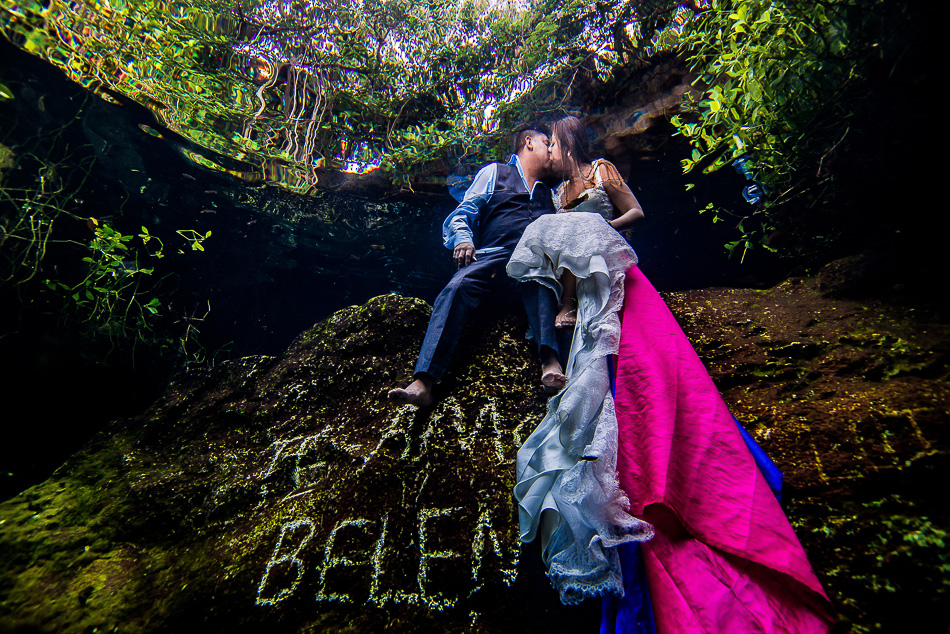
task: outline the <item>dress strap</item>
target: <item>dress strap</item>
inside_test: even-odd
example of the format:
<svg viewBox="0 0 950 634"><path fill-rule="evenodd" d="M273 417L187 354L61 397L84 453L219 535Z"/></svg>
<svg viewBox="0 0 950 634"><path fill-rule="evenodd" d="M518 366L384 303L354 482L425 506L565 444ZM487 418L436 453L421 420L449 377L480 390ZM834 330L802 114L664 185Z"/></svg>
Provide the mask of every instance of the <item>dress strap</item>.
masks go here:
<svg viewBox="0 0 950 634"><path fill-rule="evenodd" d="M559 212L563 209L563 192L565 187L566 181L562 181L557 187L552 190L552 197L554 205L556 211Z"/></svg>
<svg viewBox="0 0 950 634"><path fill-rule="evenodd" d="M595 183L598 188L603 188L603 180L600 171L600 167L603 159L597 159L592 162L592 168L594 172Z"/></svg>

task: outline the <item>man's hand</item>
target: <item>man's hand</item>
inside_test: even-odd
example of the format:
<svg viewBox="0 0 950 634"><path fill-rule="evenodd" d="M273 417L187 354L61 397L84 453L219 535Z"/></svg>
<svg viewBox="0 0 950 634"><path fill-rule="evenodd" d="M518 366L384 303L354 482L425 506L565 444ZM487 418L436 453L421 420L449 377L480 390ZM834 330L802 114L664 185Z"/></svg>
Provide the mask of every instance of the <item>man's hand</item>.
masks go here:
<svg viewBox="0 0 950 634"><path fill-rule="evenodd" d="M459 269L470 264L471 262L476 260L475 253L475 248L473 244L469 242L462 242L455 246L453 253L453 258L456 264Z"/></svg>

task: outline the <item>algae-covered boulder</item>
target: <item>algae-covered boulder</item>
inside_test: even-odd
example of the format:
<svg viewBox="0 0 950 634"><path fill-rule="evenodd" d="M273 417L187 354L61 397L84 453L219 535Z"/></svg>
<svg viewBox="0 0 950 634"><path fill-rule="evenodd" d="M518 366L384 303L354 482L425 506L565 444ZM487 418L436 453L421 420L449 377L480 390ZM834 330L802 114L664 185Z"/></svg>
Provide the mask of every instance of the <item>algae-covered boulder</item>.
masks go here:
<svg viewBox="0 0 950 634"><path fill-rule="evenodd" d="M516 509L511 496L516 449L542 417L546 402L537 382L537 361L524 338L525 324L509 314L482 315L470 331L433 409L389 406L385 391L407 381L430 313L424 302L390 295L339 312L300 336L282 357L252 357L181 375L154 406L139 417L115 422L47 480L0 505L0 630L65 632L250 631L598 631L598 605L564 608L544 579L536 549L518 545ZM674 294L666 297L738 417L786 472L789 516L843 617L841 630L865 631L924 621L945 598L947 512L934 486L947 472L948 330L923 312L823 298L810 281L790 281L769 291L715 289Z"/></svg>
<svg viewBox="0 0 950 634"><path fill-rule="evenodd" d="M339 312L300 336L281 358L253 357L182 375L151 409L138 418L116 422L44 482L0 506L0 625L52 631L325 631L504 630L510 625L550 621L552 629L578 630L569 620L583 614L561 608L540 571L520 590L517 516L512 495L515 450L540 420L545 407L537 363L524 337L526 325L512 316L481 316L491 324L474 330L458 354L458 368L440 388L438 404L426 411L388 405L386 390L407 381L430 314L426 303L390 294ZM515 602L545 590L533 614Z"/></svg>

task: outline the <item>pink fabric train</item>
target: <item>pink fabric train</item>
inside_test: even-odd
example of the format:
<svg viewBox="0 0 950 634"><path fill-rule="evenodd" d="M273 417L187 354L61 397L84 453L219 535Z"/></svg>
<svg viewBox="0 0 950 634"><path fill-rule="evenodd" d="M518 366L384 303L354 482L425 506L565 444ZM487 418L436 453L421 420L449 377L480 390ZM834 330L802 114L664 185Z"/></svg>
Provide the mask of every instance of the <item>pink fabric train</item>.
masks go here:
<svg viewBox="0 0 950 634"><path fill-rule="evenodd" d="M631 500L631 513L654 524L658 535L642 547L658 633L739 632L745 634L783 632L827 632L834 621L833 610L789 522L756 465L716 387L665 303L635 265L626 272L625 295L616 385L616 405L620 441L618 467L621 484Z"/></svg>

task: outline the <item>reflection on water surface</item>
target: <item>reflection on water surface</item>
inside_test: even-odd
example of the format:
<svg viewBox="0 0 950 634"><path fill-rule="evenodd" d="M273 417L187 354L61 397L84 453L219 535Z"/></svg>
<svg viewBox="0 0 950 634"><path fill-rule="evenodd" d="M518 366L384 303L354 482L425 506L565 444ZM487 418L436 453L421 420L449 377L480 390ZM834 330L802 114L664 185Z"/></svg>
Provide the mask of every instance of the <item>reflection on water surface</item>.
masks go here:
<svg viewBox="0 0 950 634"><path fill-rule="evenodd" d="M505 147L504 131L528 109L534 112L562 104L579 69L606 80L614 68L671 46L683 25L703 3L617 1L608 3L460 0L315 1L305 0L193 0L188 2L107 0L21 0L1 6L2 32L19 47L50 61L74 80L113 104L128 98L148 108L158 124L191 142L176 147L188 161L253 182L264 180L301 192L344 184L338 174L366 175L383 167L388 178L407 187L430 174L444 176L458 158L478 165ZM645 26L639 14L651 16Z"/></svg>

